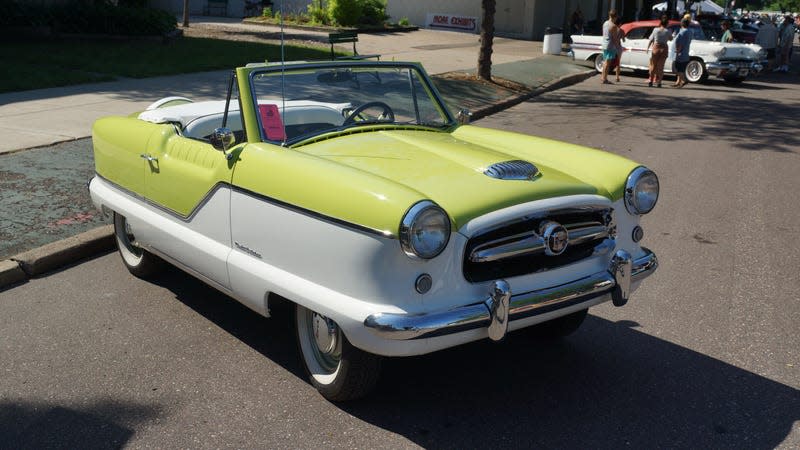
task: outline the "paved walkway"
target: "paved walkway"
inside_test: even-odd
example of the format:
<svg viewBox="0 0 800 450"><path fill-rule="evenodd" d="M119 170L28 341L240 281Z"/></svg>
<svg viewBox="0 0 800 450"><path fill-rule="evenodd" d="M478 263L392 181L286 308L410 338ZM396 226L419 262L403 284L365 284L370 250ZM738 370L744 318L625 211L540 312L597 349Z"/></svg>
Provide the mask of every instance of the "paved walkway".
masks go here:
<svg viewBox="0 0 800 450"><path fill-rule="evenodd" d="M4 137L0 142L0 153L45 145L90 136L92 122L106 115L126 115L143 109L154 100L171 95L180 95L197 100L223 98L226 80L226 71L209 72L142 79L126 79L110 82L0 94L0 132ZM360 34L358 48L361 53L380 53L383 60L407 60L421 62L430 74L441 74L447 72L475 72L479 45L477 35L463 33L422 29L414 32L398 33ZM534 88L551 79L572 71L583 71L584 67L574 65L566 58L542 59L542 43L501 38L496 38L493 47L493 72L495 76L508 79ZM262 36L266 39L279 36L279 27L244 24L234 19L194 17L189 20L192 28L213 27L233 33L249 33ZM296 40L324 42L328 33L291 29L286 28L285 35L287 40Z"/></svg>
<svg viewBox="0 0 800 450"><path fill-rule="evenodd" d="M227 70L210 72L142 79L126 79L110 82L0 94L0 158L0 289L111 247L110 226L97 215L86 194L85 183L94 171L90 143L86 140L74 140L90 136L93 122L104 115L126 115L139 111L155 100L174 94L200 100L225 98ZM563 56L542 54L542 43L496 38L493 47L493 76L522 85L529 94L490 83L464 83L464 74L475 74L479 47L478 35L444 31L421 30L408 33L359 34L359 53L378 53L385 60L421 62L434 79L446 102L454 110L465 107L484 115L523 100L530 94L557 87L564 79L579 80L591 72L586 65L580 65ZM280 40L280 28L245 24L236 20L196 17L190 20L192 29L212 28L232 34L258 36L259 40ZM285 29L285 39L327 45L327 32ZM56 142L74 141L51 147Z"/></svg>

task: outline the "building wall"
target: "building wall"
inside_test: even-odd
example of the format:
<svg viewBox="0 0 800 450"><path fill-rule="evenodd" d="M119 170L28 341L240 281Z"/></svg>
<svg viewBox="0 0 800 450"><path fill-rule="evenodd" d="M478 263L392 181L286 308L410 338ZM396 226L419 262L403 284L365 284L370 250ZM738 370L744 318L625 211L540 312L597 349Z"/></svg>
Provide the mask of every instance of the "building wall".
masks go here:
<svg viewBox="0 0 800 450"><path fill-rule="evenodd" d="M183 0L148 0L151 7L162 9L178 16L183 15ZM224 17L244 17L245 0L227 0L227 8ZM191 15L204 15L206 11L207 0L190 0L189 7ZM218 11L215 9L211 11L213 15L220 15Z"/></svg>

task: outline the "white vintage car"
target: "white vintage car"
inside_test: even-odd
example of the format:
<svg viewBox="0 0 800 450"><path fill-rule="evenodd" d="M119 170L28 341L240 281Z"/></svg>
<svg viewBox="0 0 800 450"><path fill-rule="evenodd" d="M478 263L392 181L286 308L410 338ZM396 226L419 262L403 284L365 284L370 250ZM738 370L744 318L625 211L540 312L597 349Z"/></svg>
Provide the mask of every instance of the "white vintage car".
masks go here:
<svg viewBox="0 0 800 450"><path fill-rule="evenodd" d="M690 61L685 71L686 79L691 82L703 82L711 75L721 78L728 82L734 83L741 82L750 75L760 72L766 65L766 52L759 46L754 44L724 43L708 40L699 24L693 23L689 28L693 36L690 48ZM622 68L648 71L651 52L648 48L649 40L652 30L660 24L658 20L649 20L628 23L621 26L625 36L620 64ZM598 72L602 70L603 61L601 45L602 36L572 35L572 51L576 60L593 61ZM675 53L675 43L673 39L669 46L669 56L665 64L665 73L673 73L673 64ZM675 35L680 27L680 21L670 21L668 27Z"/></svg>
<svg viewBox="0 0 800 450"><path fill-rule="evenodd" d="M137 115L99 119L92 128L96 174L89 186L94 204L113 218L119 251L129 271L140 278L158 275L165 260L268 317L274 301L291 301L301 357L313 385L329 400L347 400L366 394L376 383L381 356L419 355L481 339L501 340L509 332L535 326L536 334L565 335L577 329L591 307L610 300L619 307L657 266L655 254L640 244L644 235L639 219L655 207L659 191L657 175L643 166L620 156L571 144L469 125L451 115L421 65L395 62L340 61L311 63L257 64L237 68L221 101L194 102L183 98L166 98Z"/></svg>

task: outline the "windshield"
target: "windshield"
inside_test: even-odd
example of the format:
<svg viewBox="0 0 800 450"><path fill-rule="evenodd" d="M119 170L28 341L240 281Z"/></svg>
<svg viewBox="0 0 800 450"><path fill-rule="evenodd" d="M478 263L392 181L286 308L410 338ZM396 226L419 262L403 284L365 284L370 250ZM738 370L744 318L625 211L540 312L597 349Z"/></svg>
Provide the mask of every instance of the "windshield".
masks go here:
<svg viewBox="0 0 800 450"><path fill-rule="evenodd" d="M338 64L287 68L281 72L280 67L254 73L251 78L254 96L257 104L257 114L262 130L262 138L266 141L292 143L311 138L324 133L346 130L367 125L444 127L450 125L451 120L444 107L434 94L427 78L414 66L398 64L380 63L371 64L362 62L349 65Z"/></svg>
<svg viewBox="0 0 800 450"><path fill-rule="evenodd" d="M691 33L693 40L709 40L701 27L693 24L687 28ZM680 30L681 29L679 25L674 25L669 27L673 34L674 37Z"/></svg>

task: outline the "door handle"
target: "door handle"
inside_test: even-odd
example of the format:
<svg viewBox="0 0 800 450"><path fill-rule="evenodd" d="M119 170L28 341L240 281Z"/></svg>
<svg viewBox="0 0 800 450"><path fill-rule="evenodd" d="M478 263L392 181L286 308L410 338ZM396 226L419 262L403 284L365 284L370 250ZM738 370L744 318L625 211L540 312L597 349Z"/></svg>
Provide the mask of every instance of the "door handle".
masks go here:
<svg viewBox="0 0 800 450"><path fill-rule="evenodd" d="M157 158L152 156L149 154L140 154L140 157L148 161L149 162L157 162L158 160Z"/></svg>

